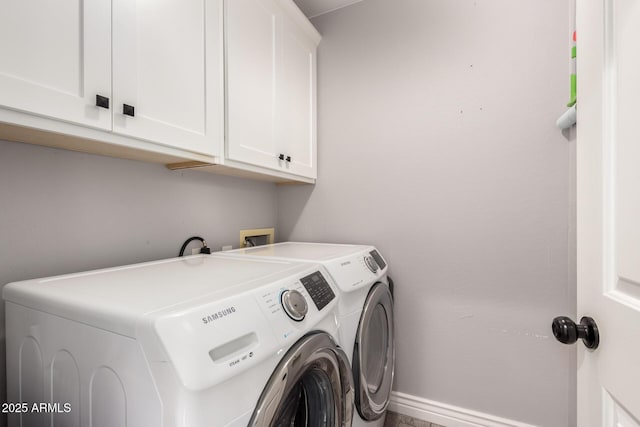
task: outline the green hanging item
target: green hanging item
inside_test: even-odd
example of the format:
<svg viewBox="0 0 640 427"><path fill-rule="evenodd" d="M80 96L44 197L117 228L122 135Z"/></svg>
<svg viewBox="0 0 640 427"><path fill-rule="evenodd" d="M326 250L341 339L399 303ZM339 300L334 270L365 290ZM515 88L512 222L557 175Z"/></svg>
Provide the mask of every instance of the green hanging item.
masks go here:
<svg viewBox="0 0 640 427"><path fill-rule="evenodd" d="M571 107L575 105L577 100L577 88L576 65L576 44L575 46L576 40L576 33L574 30L573 35L573 41L574 45L571 50L572 66L572 73L570 76L570 100L567 105L567 107Z"/></svg>

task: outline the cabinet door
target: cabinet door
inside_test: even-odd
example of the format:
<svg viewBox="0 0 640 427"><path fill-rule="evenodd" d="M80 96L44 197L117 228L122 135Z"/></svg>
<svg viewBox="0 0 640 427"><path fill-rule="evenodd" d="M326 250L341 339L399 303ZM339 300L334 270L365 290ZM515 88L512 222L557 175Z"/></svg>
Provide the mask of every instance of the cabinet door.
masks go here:
<svg viewBox="0 0 640 427"><path fill-rule="evenodd" d="M226 0L226 8L227 98L227 157L234 160L268 168L279 169L278 148L275 121L275 112L276 70L278 9L276 4L269 0Z"/></svg>
<svg viewBox="0 0 640 427"><path fill-rule="evenodd" d="M1 0L0 5L0 106L43 116L81 124L101 129L111 129L111 110L95 106L97 94L111 99L111 4L109 0L76 1L66 0L55 1L45 0Z"/></svg>
<svg viewBox="0 0 640 427"><path fill-rule="evenodd" d="M113 87L114 93L113 130L117 133L203 154L217 155L222 137L222 87L221 0L166 0L159 2L136 0L113 0ZM134 108L127 116L126 105Z"/></svg>
<svg viewBox="0 0 640 427"><path fill-rule="evenodd" d="M302 29L287 18L283 19L282 32L282 52L279 57L280 63L279 87L277 91L278 101L277 117L281 144L286 156L290 156L291 161L286 163L286 170L291 173L312 178L316 178L316 42L309 37Z"/></svg>

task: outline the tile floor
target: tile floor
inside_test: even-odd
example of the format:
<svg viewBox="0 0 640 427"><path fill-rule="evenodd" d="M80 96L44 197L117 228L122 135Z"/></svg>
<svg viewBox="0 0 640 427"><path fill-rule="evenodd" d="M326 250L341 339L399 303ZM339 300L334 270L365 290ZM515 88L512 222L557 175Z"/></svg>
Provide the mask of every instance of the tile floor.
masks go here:
<svg viewBox="0 0 640 427"><path fill-rule="evenodd" d="M384 427L445 427L443 426L424 421L420 420L407 416L388 411L385 422Z"/></svg>

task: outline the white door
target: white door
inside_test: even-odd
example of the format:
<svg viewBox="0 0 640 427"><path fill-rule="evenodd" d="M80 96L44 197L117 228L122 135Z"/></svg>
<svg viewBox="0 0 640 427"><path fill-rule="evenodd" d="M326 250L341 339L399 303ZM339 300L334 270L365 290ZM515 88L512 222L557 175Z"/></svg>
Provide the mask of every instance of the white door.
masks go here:
<svg viewBox="0 0 640 427"><path fill-rule="evenodd" d="M222 136L222 39L221 26L222 0L167 0L160 2L136 0L113 0L113 87L114 97L113 114L114 132L204 154L217 155Z"/></svg>
<svg viewBox="0 0 640 427"><path fill-rule="evenodd" d="M284 165L286 171L295 174L312 178L316 178L316 132L315 128L316 106L315 80L316 76L316 50L317 42L310 37L299 25L287 17L283 17L282 34L282 52L279 58L281 71L279 77L277 95L277 125L279 137L286 161Z"/></svg>
<svg viewBox="0 0 640 427"><path fill-rule="evenodd" d="M278 41L279 7L271 0L229 0L225 2L226 24L227 134L227 157L233 160L279 170L285 161L277 159L280 154L276 131L276 92Z"/></svg>
<svg viewBox="0 0 640 427"><path fill-rule="evenodd" d="M640 427L640 48L640 3L636 0L589 0L577 2L578 90L577 181L578 185L578 316L592 316L598 324L601 344L597 350L588 350L580 343L578 349L578 409L577 418L579 427Z"/></svg>
<svg viewBox="0 0 640 427"><path fill-rule="evenodd" d="M101 96L105 102L111 98L111 2L107 0L84 1L14 0L3 0L0 4L0 106L102 129L111 130L111 109L96 107L97 96Z"/></svg>

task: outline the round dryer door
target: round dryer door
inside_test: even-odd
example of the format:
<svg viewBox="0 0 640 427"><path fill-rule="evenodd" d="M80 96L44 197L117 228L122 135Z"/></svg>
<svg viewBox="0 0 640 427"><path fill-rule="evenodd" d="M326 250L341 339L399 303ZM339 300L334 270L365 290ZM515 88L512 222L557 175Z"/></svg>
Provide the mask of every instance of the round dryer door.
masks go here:
<svg viewBox="0 0 640 427"><path fill-rule="evenodd" d="M263 391L248 426L264 427L350 427L352 423L354 396L353 382L347 356L327 333L320 332L307 335L299 340L285 355L275 370Z"/></svg>
<svg viewBox="0 0 640 427"><path fill-rule="evenodd" d="M356 391L355 400L357 409L362 419L370 421L378 419L383 416L388 406L393 382L395 355L393 315L393 301L388 285L381 283L377 283L371 289L364 305L356 335L352 365Z"/></svg>

